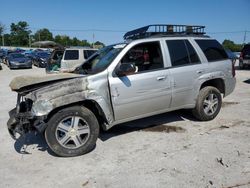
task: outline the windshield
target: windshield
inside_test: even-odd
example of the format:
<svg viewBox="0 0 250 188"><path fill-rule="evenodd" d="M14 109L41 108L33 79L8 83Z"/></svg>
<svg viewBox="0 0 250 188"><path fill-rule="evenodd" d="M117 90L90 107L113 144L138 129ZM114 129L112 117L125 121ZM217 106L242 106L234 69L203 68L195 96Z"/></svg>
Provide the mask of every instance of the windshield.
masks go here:
<svg viewBox="0 0 250 188"><path fill-rule="evenodd" d="M101 49L96 53L91 56L80 68L79 73L88 74L93 74L98 73L106 69L112 62L117 56L120 52L125 46L125 44L123 45L113 45L105 47Z"/></svg>
<svg viewBox="0 0 250 188"><path fill-rule="evenodd" d="M11 57L14 58L23 58L26 57L22 54L11 54Z"/></svg>

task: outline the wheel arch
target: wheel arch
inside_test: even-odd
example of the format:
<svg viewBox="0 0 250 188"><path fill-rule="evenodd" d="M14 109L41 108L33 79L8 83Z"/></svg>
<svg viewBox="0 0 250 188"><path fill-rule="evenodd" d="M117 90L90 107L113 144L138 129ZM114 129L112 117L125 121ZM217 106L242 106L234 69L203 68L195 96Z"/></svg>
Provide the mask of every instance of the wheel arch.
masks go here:
<svg viewBox="0 0 250 188"><path fill-rule="evenodd" d="M65 108L71 107L74 106L83 106L90 110L95 116L97 118L100 128L103 128L101 129L105 130L107 129L106 125L108 122L106 117L105 114L100 106L96 101L92 100L83 100L85 101L81 101L68 104L64 105L61 106L54 109L47 115L46 122L47 123L52 116L61 110Z"/></svg>
<svg viewBox="0 0 250 188"><path fill-rule="evenodd" d="M211 86L217 88L220 92L221 93L224 95L225 95L225 83L223 79L221 78L216 78L214 79L208 80L202 83L199 90L203 89L204 87Z"/></svg>

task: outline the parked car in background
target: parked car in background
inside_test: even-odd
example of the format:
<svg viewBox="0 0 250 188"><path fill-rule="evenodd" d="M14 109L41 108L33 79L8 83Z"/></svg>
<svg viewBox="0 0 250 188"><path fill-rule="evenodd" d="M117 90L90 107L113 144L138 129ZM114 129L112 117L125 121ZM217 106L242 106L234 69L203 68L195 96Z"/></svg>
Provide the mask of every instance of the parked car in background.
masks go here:
<svg viewBox="0 0 250 188"><path fill-rule="evenodd" d="M59 72L59 71L61 67L61 62L64 52L64 48L60 48L53 50L53 51L50 56L47 63L46 69L46 73L54 73Z"/></svg>
<svg viewBox="0 0 250 188"><path fill-rule="evenodd" d="M61 72L70 70L73 68L78 66L84 62L92 55L96 52L98 51L98 49L94 49L85 47L73 47L69 48L66 48L63 55L61 62Z"/></svg>
<svg viewBox="0 0 250 188"><path fill-rule="evenodd" d="M229 49L225 49L225 51L227 54L229 58L229 60L230 58L233 63L235 65L237 58L236 54L230 50Z"/></svg>
<svg viewBox="0 0 250 188"><path fill-rule="evenodd" d="M35 53L32 60L33 65L34 65L38 67L45 68L47 66L47 62L49 58L50 54L48 51L39 51Z"/></svg>
<svg viewBox="0 0 250 188"><path fill-rule="evenodd" d="M250 65L250 44L246 44L241 51L239 62L239 65L240 69L244 69L248 66Z"/></svg>
<svg viewBox="0 0 250 188"><path fill-rule="evenodd" d="M26 50L19 48L17 48L13 51L16 53L24 53Z"/></svg>
<svg viewBox="0 0 250 188"><path fill-rule="evenodd" d="M2 62L3 59L6 53L6 50L2 49L0 49L0 61Z"/></svg>
<svg viewBox="0 0 250 188"><path fill-rule="evenodd" d="M28 49L30 50L26 50L21 54L25 54L23 55L27 56L33 52L33 49Z"/></svg>
<svg viewBox="0 0 250 188"><path fill-rule="evenodd" d="M241 52L233 52L237 58L238 60L240 57Z"/></svg>
<svg viewBox="0 0 250 188"><path fill-rule="evenodd" d="M6 61L7 66L11 69L18 68L32 68L32 61L24 55L20 53L11 53L7 56Z"/></svg>
<svg viewBox="0 0 250 188"><path fill-rule="evenodd" d="M7 57L10 53L14 53L14 51L7 49L5 49L2 57L2 62L5 64L7 64Z"/></svg>

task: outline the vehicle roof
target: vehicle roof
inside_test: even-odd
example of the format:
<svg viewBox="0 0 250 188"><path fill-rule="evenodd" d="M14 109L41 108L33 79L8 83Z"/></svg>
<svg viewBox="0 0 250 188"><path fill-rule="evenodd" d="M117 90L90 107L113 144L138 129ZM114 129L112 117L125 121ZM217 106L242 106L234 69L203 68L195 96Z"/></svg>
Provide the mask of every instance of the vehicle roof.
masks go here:
<svg viewBox="0 0 250 188"><path fill-rule="evenodd" d="M209 37L210 36L189 36L191 35L187 36L164 36L160 35L162 36L156 36L145 38L140 39L128 40L123 43L126 44L134 42L143 42L147 41L162 40L172 40L176 39L174 40L183 39L197 39L206 40L211 39L209 40L214 39Z"/></svg>
<svg viewBox="0 0 250 188"><path fill-rule="evenodd" d="M83 47L79 46L81 47L77 47L73 46L75 47L69 47L64 50L80 50L84 49L85 50L98 50L98 49L87 47Z"/></svg>
<svg viewBox="0 0 250 188"><path fill-rule="evenodd" d="M124 34L123 38L126 40L133 40L145 38L158 37L162 37L169 36L167 37L184 36L205 36L205 30L204 32L205 26L193 25L186 25L166 24L152 24L154 25L149 25L132 30Z"/></svg>

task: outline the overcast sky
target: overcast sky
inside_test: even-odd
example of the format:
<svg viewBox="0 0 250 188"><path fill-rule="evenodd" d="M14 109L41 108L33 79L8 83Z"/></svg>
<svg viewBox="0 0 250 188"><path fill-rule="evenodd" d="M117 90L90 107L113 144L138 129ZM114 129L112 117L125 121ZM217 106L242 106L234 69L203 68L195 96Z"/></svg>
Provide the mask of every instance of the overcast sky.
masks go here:
<svg viewBox="0 0 250 188"><path fill-rule="evenodd" d="M250 31L250 0L174 0L170 1L166 0L145 0L141 1L131 0L122 1L118 0L93 0L89 1L85 0L44 0L40 1L30 0L21 1L15 0L0 0L1 7L0 16L0 22L6 26L8 32L9 27L12 22L16 23L19 21L27 21L30 27L33 32L41 28L48 28L54 35L59 34L65 34L73 37L75 36L81 40L86 39L92 43L94 33L95 41L99 40L107 44L115 43L123 41L122 37L126 31L150 24L186 24L205 25L207 33L221 42L225 39L229 39L241 44L244 39L244 31ZM250 32L246 32L246 42L250 42Z"/></svg>

